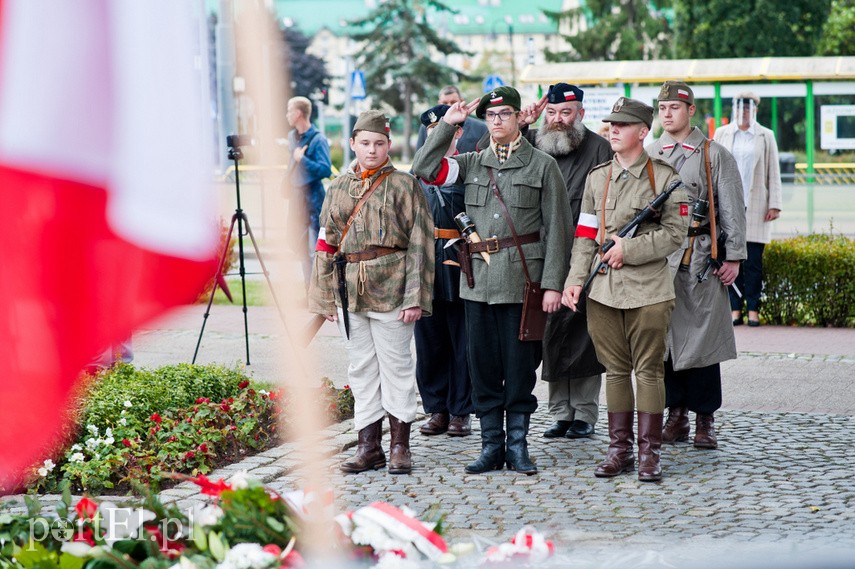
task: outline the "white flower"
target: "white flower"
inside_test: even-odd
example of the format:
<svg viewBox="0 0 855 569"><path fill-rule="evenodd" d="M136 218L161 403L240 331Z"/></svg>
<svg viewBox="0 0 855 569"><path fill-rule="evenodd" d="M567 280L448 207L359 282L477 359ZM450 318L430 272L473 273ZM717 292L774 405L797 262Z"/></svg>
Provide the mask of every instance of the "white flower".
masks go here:
<svg viewBox="0 0 855 569"><path fill-rule="evenodd" d="M110 446L112 446L113 445L115 441L113 437L108 437L102 441L105 445Z"/></svg>
<svg viewBox="0 0 855 569"><path fill-rule="evenodd" d="M111 502L104 502L99 505L99 511L103 518L102 526L106 531L104 539L110 547L117 541L131 537L134 538L138 536L138 532L143 523L157 518L156 514L150 511L140 508L122 508Z"/></svg>
<svg viewBox="0 0 855 569"><path fill-rule="evenodd" d="M247 470L241 470L228 479L227 483L235 490L245 489L249 487L249 482L254 479L248 475Z"/></svg>
<svg viewBox="0 0 855 569"><path fill-rule="evenodd" d="M78 451L82 450L83 447L79 444L73 444L71 448L72 451Z"/></svg>
<svg viewBox="0 0 855 569"><path fill-rule="evenodd" d="M94 438L90 438L85 441L85 445L86 449L91 451L97 448L101 442L100 439Z"/></svg>
<svg viewBox="0 0 855 569"><path fill-rule="evenodd" d="M49 471L53 470L55 467L55 463L50 459L46 459L43 464L44 468L45 468Z"/></svg>
<svg viewBox="0 0 855 569"><path fill-rule="evenodd" d="M75 452L69 459L70 462L82 462L86 459L85 458L82 452Z"/></svg>
<svg viewBox="0 0 855 569"><path fill-rule="evenodd" d="M236 545L227 551L224 560L215 567L218 569L262 569L271 566L277 562L277 558L273 554L263 551L262 545L253 543L241 543Z"/></svg>
<svg viewBox="0 0 855 569"><path fill-rule="evenodd" d="M86 427L88 431L92 434L96 436L99 434L98 428L96 425L92 424L88 424Z"/></svg>
<svg viewBox="0 0 855 569"><path fill-rule="evenodd" d="M269 393L268 391L261 389L262 390L258 390L258 393L263 396L267 396Z"/></svg>
<svg viewBox="0 0 855 569"><path fill-rule="evenodd" d="M112 429L108 427L105 432L105 437L108 438L112 438L113 435L112 430Z"/></svg>
<svg viewBox="0 0 855 569"><path fill-rule="evenodd" d="M49 470L43 467L41 467L37 470L38 474L42 477L46 477L48 475L49 471Z"/></svg>
<svg viewBox="0 0 855 569"><path fill-rule="evenodd" d="M132 406L132 405L131 401L127 400L123 404L125 408L131 408Z"/></svg>
<svg viewBox="0 0 855 569"><path fill-rule="evenodd" d="M402 557L395 553L389 552L384 552L380 554L377 564L374 567L381 569L418 569L420 565L417 561L412 560Z"/></svg>
<svg viewBox="0 0 855 569"><path fill-rule="evenodd" d="M192 513L191 521L198 524L203 527L207 527L215 525L223 515L223 511L219 506L213 505L203 505L197 502L194 506Z"/></svg>
<svg viewBox="0 0 855 569"><path fill-rule="evenodd" d="M126 418L123 417L119 419L118 423L122 426L127 426L127 422Z"/></svg>

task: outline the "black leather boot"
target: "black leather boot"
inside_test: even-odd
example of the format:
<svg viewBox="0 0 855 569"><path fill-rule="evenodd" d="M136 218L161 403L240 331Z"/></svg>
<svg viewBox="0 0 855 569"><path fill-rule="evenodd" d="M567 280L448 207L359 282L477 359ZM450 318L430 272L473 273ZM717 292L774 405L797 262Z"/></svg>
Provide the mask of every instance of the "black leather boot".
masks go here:
<svg viewBox="0 0 855 569"><path fill-rule="evenodd" d="M633 431L633 412L608 412L608 423L610 442L606 459L595 468L595 477L613 477L633 469L635 464L633 444L634 440Z"/></svg>
<svg viewBox="0 0 855 569"><path fill-rule="evenodd" d="M530 460L527 447L527 437L529 426L530 414L526 413L515 413L507 412L507 442L506 463L508 468L527 475L532 475L537 473L537 466Z"/></svg>
<svg viewBox="0 0 855 569"><path fill-rule="evenodd" d="M373 469L375 470L385 467L386 463L386 458L381 446L382 428L382 418L365 427L358 432L358 440L357 453L354 457L340 465L340 469L347 473L358 473Z"/></svg>
<svg viewBox="0 0 855 569"><path fill-rule="evenodd" d="M466 473L477 474L495 470L501 470L505 461L505 433L503 429L504 423L504 410L500 408L495 408L484 414L480 419L482 446L481 454L477 460L465 467Z"/></svg>
<svg viewBox="0 0 855 569"><path fill-rule="evenodd" d="M389 416L391 440L390 449L389 474L410 474L412 469L412 462L409 444L411 424L402 422L390 414Z"/></svg>

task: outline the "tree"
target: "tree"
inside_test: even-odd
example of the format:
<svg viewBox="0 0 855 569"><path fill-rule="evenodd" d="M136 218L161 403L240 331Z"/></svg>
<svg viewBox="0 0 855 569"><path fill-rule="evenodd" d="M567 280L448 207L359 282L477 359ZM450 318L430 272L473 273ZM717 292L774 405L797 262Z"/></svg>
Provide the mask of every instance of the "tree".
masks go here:
<svg viewBox="0 0 855 569"><path fill-rule="evenodd" d="M676 54L681 58L711 58L789 56L809 56L814 54L829 12L831 0L708 0L702 3L691 0L674 0Z"/></svg>
<svg viewBox="0 0 855 569"><path fill-rule="evenodd" d="M828 19L823 30L817 51L817 55L832 56L845 56L855 54L855 0L833 0Z"/></svg>
<svg viewBox="0 0 855 569"><path fill-rule="evenodd" d="M357 57L357 63L365 74L366 89L369 95L404 116L402 160L408 161L411 155L410 140L412 129L414 102L432 99L439 88L445 84L456 83L468 76L463 73L440 62L443 56L466 53L453 41L440 37L425 20L425 11L430 8L438 12L455 12L439 0L387 0L381 3L364 18L349 23L360 31L353 34L353 39L365 46Z"/></svg>
<svg viewBox="0 0 855 569"><path fill-rule="evenodd" d="M288 63L290 74L292 92L293 96L300 96L309 97L326 89L328 85L328 77L324 60L306 52L312 40L296 28L287 28L282 31L283 45L285 52L285 59ZM313 116L317 114L317 109L313 105Z"/></svg>
<svg viewBox="0 0 855 569"><path fill-rule="evenodd" d="M570 52L553 52L547 49L546 56L548 61L584 60L644 60L670 57L670 43L672 32L662 9L670 6L670 0L662 0L655 5L647 0L588 0L578 7L560 12L544 11L546 15L560 26L568 25L572 33L562 35L571 46Z"/></svg>

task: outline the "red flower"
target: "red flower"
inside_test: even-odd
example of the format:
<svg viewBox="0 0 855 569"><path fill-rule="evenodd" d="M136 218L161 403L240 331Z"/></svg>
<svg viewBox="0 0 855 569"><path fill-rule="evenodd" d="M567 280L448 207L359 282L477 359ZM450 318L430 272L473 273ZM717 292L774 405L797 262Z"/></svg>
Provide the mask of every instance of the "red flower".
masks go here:
<svg viewBox="0 0 855 569"><path fill-rule="evenodd" d="M300 553L293 549L282 561L281 567L287 569L296 569L305 567L305 562Z"/></svg>
<svg viewBox="0 0 855 569"><path fill-rule="evenodd" d="M201 493L205 495L218 496L224 491L228 490L232 490L232 487L226 483L223 479L221 479L215 483L210 480L204 475L200 475L190 480L201 487Z"/></svg>
<svg viewBox="0 0 855 569"><path fill-rule="evenodd" d="M282 554L282 549L278 545L274 544L267 544L261 549L264 551L278 557Z"/></svg>
<svg viewBox="0 0 855 569"><path fill-rule="evenodd" d="M195 453L192 451L187 451L185 454L185 459L191 459L195 457Z"/></svg>
<svg viewBox="0 0 855 569"><path fill-rule="evenodd" d="M160 422L161 424L162 419L158 413L156 412L150 416L150 420L151 420L159 424Z"/></svg>
<svg viewBox="0 0 855 569"><path fill-rule="evenodd" d="M76 532L72 540L74 542L84 542L91 546L95 546L96 545L94 537L94 533L91 527L87 526Z"/></svg>
<svg viewBox="0 0 855 569"><path fill-rule="evenodd" d="M223 412L228 412L230 409L230 404L229 406L226 402L222 402L224 403L221 403L220 407Z"/></svg>
<svg viewBox="0 0 855 569"><path fill-rule="evenodd" d="M196 402L197 404L208 403L210 402L209 398L199 397L201 398L197 398Z"/></svg>
<svg viewBox="0 0 855 569"><path fill-rule="evenodd" d="M184 543L176 541L171 541L165 537L157 526L147 526L143 529L149 534L149 539L159 545L159 550L163 553L170 559L174 559L182 553L186 547Z"/></svg>
<svg viewBox="0 0 855 569"><path fill-rule="evenodd" d="M97 503L86 497L83 497L77 504L75 507L79 519L93 519L98 507Z"/></svg>
<svg viewBox="0 0 855 569"><path fill-rule="evenodd" d="M244 380L238 384L238 388L241 389L242 389L246 388L249 384L249 380Z"/></svg>
<svg viewBox="0 0 855 569"><path fill-rule="evenodd" d="M350 388L349 384L345 384L343 388L345 390L350 390Z"/></svg>
<svg viewBox="0 0 855 569"><path fill-rule="evenodd" d="M206 443L202 443L199 447L199 451L204 453L208 452L208 447Z"/></svg>
<svg viewBox="0 0 855 569"><path fill-rule="evenodd" d="M131 441L127 438L125 438L122 440L122 444L126 447L131 447L132 445Z"/></svg>

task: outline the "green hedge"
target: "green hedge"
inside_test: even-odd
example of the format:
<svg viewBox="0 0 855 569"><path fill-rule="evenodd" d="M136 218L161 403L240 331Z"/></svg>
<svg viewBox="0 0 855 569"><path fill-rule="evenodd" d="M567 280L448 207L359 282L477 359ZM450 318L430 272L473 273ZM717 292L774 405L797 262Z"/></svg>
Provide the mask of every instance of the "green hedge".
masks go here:
<svg viewBox="0 0 855 569"><path fill-rule="evenodd" d="M840 235L822 234L813 234L773 242L766 246L764 253L764 296L761 313L765 320L773 324L812 326L855 327L855 310L852 305L855 298L855 240Z"/></svg>

